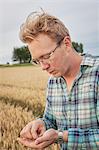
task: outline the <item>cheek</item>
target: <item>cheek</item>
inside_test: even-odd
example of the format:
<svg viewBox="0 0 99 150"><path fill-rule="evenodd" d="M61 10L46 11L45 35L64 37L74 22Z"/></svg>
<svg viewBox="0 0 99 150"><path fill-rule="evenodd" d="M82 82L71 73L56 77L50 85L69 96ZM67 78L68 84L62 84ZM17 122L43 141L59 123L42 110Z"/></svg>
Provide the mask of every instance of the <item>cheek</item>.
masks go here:
<svg viewBox="0 0 99 150"><path fill-rule="evenodd" d="M62 60L59 58L55 58L57 59L53 59L51 63L51 66L57 70L61 70L60 69L62 65Z"/></svg>
<svg viewBox="0 0 99 150"><path fill-rule="evenodd" d="M51 61L51 66L59 70L61 70L65 65L66 67L66 58L64 53L64 55L62 54L57 54L57 56L54 56Z"/></svg>

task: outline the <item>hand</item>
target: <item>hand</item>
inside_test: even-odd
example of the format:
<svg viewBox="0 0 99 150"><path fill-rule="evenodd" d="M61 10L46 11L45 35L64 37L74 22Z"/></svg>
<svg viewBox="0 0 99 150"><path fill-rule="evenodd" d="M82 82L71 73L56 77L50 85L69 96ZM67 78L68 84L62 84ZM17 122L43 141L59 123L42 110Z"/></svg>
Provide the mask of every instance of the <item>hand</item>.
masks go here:
<svg viewBox="0 0 99 150"><path fill-rule="evenodd" d="M44 133L46 129L45 128L44 122L43 121L38 119L39 120L35 120L30 122L24 127L20 133L20 137L24 139L34 140L38 138L40 136L44 134L42 133Z"/></svg>
<svg viewBox="0 0 99 150"><path fill-rule="evenodd" d="M17 138L18 142L19 142L25 146L31 148L35 149L39 149L40 150L41 149L39 144L39 146L35 144L35 140L22 138L20 137L21 138Z"/></svg>
<svg viewBox="0 0 99 150"><path fill-rule="evenodd" d="M41 137L39 137L35 140L26 139L22 138L19 138L19 142L20 142L25 146L32 148L39 149L43 149L54 143L54 142L58 137L58 131L54 130L55 129L51 129L47 130Z"/></svg>
<svg viewBox="0 0 99 150"><path fill-rule="evenodd" d="M35 140L35 144L39 144L43 142L48 142L51 144L55 142L58 138L58 133L59 131L52 129L47 130L43 135L43 136L40 137ZM63 141L67 143L68 141L68 132L69 131L65 130L63 132ZM47 144L48 143L46 143L46 144Z"/></svg>
<svg viewBox="0 0 99 150"><path fill-rule="evenodd" d="M41 147L39 148L45 148L54 143L58 137L58 131L53 129L50 129L46 131L43 135L44 136L39 137L35 140L35 144L39 146Z"/></svg>

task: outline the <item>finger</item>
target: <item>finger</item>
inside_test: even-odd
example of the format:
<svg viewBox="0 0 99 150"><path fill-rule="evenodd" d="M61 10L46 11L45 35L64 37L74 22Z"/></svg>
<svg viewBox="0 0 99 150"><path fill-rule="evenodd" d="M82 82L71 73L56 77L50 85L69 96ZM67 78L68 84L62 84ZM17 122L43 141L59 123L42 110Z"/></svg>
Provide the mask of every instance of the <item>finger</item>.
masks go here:
<svg viewBox="0 0 99 150"><path fill-rule="evenodd" d="M34 125L32 125L31 132L31 134L34 140L38 138L38 132L37 129L38 131L38 126Z"/></svg>
<svg viewBox="0 0 99 150"><path fill-rule="evenodd" d="M17 141L24 145L25 146L32 148L36 148L36 146L33 140L22 138L17 138Z"/></svg>
<svg viewBox="0 0 99 150"><path fill-rule="evenodd" d="M43 135L46 130L45 131L45 126L43 129L42 127L41 133L40 131L39 137Z"/></svg>
<svg viewBox="0 0 99 150"><path fill-rule="evenodd" d="M30 125L26 125L22 130L20 133L20 137L24 138L28 138L32 139L32 134L31 136L30 127L31 129Z"/></svg>
<svg viewBox="0 0 99 150"><path fill-rule="evenodd" d="M51 140L49 141L43 142L37 145L37 148L42 149L42 150L52 144L54 142Z"/></svg>
<svg viewBox="0 0 99 150"><path fill-rule="evenodd" d="M25 146L30 148L34 148L37 149L42 150L52 144L53 143L52 139L51 141L47 141L39 144L37 146L34 141L21 138L17 138L18 141Z"/></svg>
<svg viewBox="0 0 99 150"><path fill-rule="evenodd" d="M38 138L35 140L35 143L36 145L42 143L46 141L48 141L45 136L42 136Z"/></svg>
<svg viewBox="0 0 99 150"><path fill-rule="evenodd" d="M32 139L33 138L30 132L29 131L25 131L21 133L20 132L20 137L25 138Z"/></svg>

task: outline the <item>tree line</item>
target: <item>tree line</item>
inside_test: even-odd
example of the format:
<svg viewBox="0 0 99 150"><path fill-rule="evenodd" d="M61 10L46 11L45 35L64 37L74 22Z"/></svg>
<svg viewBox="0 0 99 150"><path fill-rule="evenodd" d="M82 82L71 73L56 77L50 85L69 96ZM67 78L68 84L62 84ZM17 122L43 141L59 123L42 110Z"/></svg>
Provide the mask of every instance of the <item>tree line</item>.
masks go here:
<svg viewBox="0 0 99 150"><path fill-rule="evenodd" d="M23 46L19 48L18 47L14 47L13 52L12 60L14 61L18 61L20 64L25 63L30 63L31 61L31 55L27 46ZM72 45L75 50L79 53L83 53L83 44L81 43L76 42L72 42Z"/></svg>

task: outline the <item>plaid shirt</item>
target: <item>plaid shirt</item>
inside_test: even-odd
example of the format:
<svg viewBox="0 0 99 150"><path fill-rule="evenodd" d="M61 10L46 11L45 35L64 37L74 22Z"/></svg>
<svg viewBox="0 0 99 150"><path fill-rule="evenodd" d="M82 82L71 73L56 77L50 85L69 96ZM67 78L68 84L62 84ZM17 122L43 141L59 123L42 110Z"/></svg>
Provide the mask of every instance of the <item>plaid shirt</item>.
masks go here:
<svg viewBox="0 0 99 150"><path fill-rule="evenodd" d="M60 145L62 150L99 150L99 144L96 143L99 142L99 58L92 57L91 55L84 55L83 58L80 68L80 71L75 80L72 86L70 93L68 93L67 88L66 82L63 77L57 77L59 78L51 77L48 82L47 95L47 99L46 106L43 118L44 123L45 121L46 129L47 129L51 128L64 130L68 130L68 143L64 143Z"/></svg>

